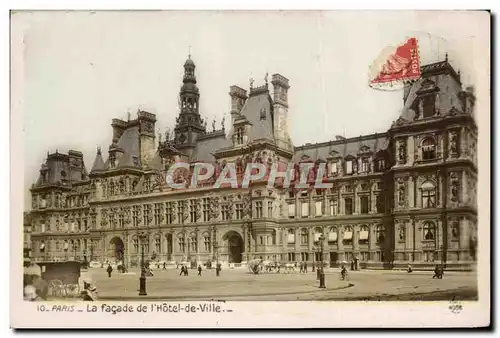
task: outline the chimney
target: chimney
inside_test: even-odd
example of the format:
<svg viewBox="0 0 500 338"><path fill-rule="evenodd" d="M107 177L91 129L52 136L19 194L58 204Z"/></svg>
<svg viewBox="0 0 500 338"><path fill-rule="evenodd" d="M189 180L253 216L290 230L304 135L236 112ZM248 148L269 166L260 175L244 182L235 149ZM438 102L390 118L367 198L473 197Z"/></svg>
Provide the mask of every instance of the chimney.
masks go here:
<svg viewBox="0 0 500 338"><path fill-rule="evenodd" d="M231 98L231 124L232 125L235 119L236 115L240 113L248 97L247 95L247 91L237 86L234 85L230 87L230 91L229 94Z"/></svg>

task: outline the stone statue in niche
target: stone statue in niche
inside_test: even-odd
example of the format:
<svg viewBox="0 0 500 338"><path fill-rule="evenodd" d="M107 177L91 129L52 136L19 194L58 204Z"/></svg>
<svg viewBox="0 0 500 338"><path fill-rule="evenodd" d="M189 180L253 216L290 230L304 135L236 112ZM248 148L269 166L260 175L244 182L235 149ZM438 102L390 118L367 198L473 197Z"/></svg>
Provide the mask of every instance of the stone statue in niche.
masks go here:
<svg viewBox="0 0 500 338"><path fill-rule="evenodd" d="M451 153L457 153L458 151L458 135L456 133L452 133L450 137L450 149Z"/></svg>
<svg viewBox="0 0 500 338"><path fill-rule="evenodd" d="M451 201L455 202L459 200L459 182L458 178L457 173L451 173L450 176L451 196Z"/></svg>
<svg viewBox="0 0 500 338"><path fill-rule="evenodd" d="M458 180L453 180L452 182L451 189L451 193L452 195L451 200L455 202L459 200L459 184Z"/></svg>
<svg viewBox="0 0 500 338"><path fill-rule="evenodd" d="M215 124L216 126L216 120L214 119L212 123L212 130L215 131L216 129Z"/></svg>
<svg viewBox="0 0 500 338"><path fill-rule="evenodd" d="M399 228L399 240L404 240L405 238L405 230L403 225L402 224Z"/></svg>
<svg viewBox="0 0 500 338"><path fill-rule="evenodd" d="M458 238L459 236L459 223L456 219L452 224L451 233L452 234L452 238Z"/></svg>
<svg viewBox="0 0 500 338"><path fill-rule="evenodd" d="M405 190L404 183L399 183L398 192L398 200L399 206L403 207L405 204Z"/></svg>
<svg viewBox="0 0 500 338"><path fill-rule="evenodd" d="M435 98L435 102L434 109L435 115L440 115L440 98L439 94L436 94Z"/></svg>
<svg viewBox="0 0 500 338"><path fill-rule="evenodd" d="M399 144L398 153L399 151L399 161L403 163L405 163L406 159L406 146L404 142L405 141L400 141Z"/></svg>

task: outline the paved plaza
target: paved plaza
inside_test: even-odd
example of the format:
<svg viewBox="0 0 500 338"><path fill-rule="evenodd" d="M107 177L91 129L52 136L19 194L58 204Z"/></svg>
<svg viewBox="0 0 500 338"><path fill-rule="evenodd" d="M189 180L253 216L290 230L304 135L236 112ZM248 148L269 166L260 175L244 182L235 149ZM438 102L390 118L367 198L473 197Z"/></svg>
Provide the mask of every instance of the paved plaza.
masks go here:
<svg viewBox="0 0 500 338"><path fill-rule="evenodd" d="M315 273L310 271L306 274L296 273L273 273L251 274L244 268L223 270L218 278L215 274L215 270L204 270L199 277L196 270L189 270L189 276L179 276L180 270L172 269L155 271L154 276L147 278L147 296L138 296L139 270L134 270L127 274L114 273L109 279L104 269L91 269L84 275L90 275L97 287L100 300L209 300L213 299L222 300L436 300L456 298L466 300L477 299L476 273L456 272L446 272L442 280L432 278L432 272L416 272L409 274L403 271L372 271L368 270L356 271L349 271L348 281L341 281L339 269L325 269L326 277L326 289L320 289Z"/></svg>

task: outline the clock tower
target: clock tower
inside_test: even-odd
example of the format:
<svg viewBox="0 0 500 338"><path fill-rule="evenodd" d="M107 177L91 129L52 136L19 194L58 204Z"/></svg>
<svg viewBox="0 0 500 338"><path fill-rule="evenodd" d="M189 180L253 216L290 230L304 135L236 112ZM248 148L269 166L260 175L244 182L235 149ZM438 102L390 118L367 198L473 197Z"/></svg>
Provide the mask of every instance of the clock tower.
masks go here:
<svg viewBox="0 0 500 338"><path fill-rule="evenodd" d="M189 55L184 65L183 85L181 87L179 99L180 109L180 113L176 120L175 135L175 144L177 149L190 158L196 145L197 135L205 133L205 127L199 113L199 100L200 96L195 74L195 64Z"/></svg>

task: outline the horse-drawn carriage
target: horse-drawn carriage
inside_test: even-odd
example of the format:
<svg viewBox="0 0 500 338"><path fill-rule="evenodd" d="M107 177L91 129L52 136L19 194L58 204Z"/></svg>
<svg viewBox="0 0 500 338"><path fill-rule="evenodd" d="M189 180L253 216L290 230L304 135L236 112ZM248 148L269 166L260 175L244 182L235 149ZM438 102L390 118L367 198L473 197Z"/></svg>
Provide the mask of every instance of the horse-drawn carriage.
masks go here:
<svg viewBox="0 0 500 338"><path fill-rule="evenodd" d="M63 262L37 262L41 269L41 278L48 283L48 288L49 296L66 298L67 297L76 297L80 296L80 288L79 281L81 273L82 262L74 261L67 261Z"/></svg>

